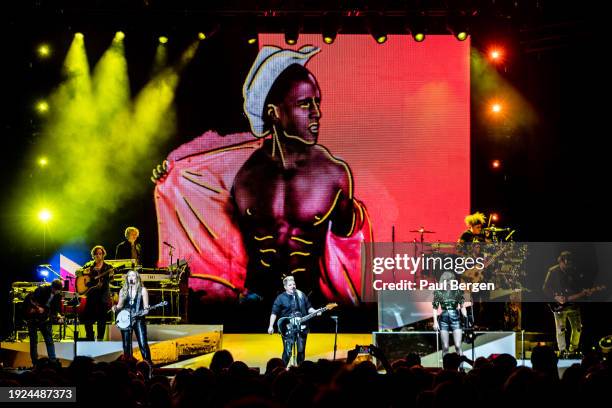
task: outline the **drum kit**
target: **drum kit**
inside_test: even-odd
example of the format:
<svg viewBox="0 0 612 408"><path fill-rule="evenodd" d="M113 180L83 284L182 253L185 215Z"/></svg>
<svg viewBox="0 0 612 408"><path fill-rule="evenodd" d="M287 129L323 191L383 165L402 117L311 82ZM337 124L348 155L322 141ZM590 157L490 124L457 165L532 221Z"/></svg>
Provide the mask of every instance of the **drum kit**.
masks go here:
<svg viewBox="0 0 612 408"><path fill-rule="evenodd" d="M489 257L497 251L500 246L505 246L504 255L497 259L494 268L499 270L507 279L514 280L520 279L520 271L526 257L524 246L514 244L512 240L515 230L511 228L503 228L491 225L482 229L486 246L484 253L485 257ZM453 242L434 242L430 239L426 239L427 236L433 236L437 232L423 226L409 231L418 235L409 243L414 244L414 256L442 257L453 257L458 256L458 244ZM427 271L423 271L424 276L431 275L436 276L438 271Z"/></svg>

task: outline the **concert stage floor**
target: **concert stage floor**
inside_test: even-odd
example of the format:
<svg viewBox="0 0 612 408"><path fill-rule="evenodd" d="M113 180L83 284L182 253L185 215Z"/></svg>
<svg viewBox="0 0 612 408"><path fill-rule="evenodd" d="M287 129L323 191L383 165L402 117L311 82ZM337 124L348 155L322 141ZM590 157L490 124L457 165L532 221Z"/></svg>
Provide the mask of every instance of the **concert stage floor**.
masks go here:
<svg viewBox="0 0 612 408"><path fill-rule="evenodd" d="M282 343L279 335L257 334L223 334L222 348L230 351L235 359L245 362L250 367L259 367L260 371L264 372L268 360L275 357L280 357L282 353ZM306 359L314 361L320 358L333 360L334 334L318 333L310 333L307 340L306 353ZM368 345L372 343L372 333L354 334L338 333L336 359L346 359L347 352L357 345ZM208 367L212 358L212 354L208 354L165 366L169 368L189 368Z"/></svg>
<svg viewBox="0 0 612 408"><path fill-rule="evenodd" d="M153 357L158 366L165 368L188 368L209 367L214 350L225 349L231 352L235 360L243 361L250 367L259 368L263 374L268 360L274 357L281 357L282 345L279 334L227 334L222 332L222 326L182 325L151 325L149 338ZM515 344L513 334L511 342L506 332L492 332L478 338L476 355L507 353L514 355ZM120 341L87 342L79 342L79 355L89 355L99 361L112 361L120 355L122 350ZM309 333L306 351L306 359L314 361L320 358L333 359L334 333ZM24 341L2 343L2 361L6 367L26 367L31 365L29 355L29 341ZM336 359L346 359L347 352L357 345L368 345L374 342L372 333L338 333ZM73 357L73 341L56 342L56 352L63 365L68 365ZM438 368L441 357L439 350L432 353L421 353L424 366ZM560 374L567 368L580 360L560 360L558 365ZM420 333L385 333L394 337L402 335L410 338ZM45 343L39 342L38 347L40 357L46 355ZM518 365L531 366L530 361L516 356ZM399 358L399 353L396 357L393 352L405 352L401 350L388 350L389 359ZM464 345L465 353L471 358L471 350ZM134 342L135 357L140 358L137 346ZM402 349L407 348L396 344L391 349ZM111 333L111 340L115 340L115 333Z"/></svg>

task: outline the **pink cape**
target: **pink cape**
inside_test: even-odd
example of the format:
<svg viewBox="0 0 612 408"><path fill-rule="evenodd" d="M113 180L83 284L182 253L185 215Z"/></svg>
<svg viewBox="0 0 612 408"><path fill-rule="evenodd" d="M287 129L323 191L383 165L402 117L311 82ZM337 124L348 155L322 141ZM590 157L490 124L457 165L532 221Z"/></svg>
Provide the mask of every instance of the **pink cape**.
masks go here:
<svg viewBox="0 0 612 408"><path fill-rule="evenodd" d="M169 248L162 243L167 242L175 247L173 261L178 258L188 260L191 273L188 286L194 290L205 290L205 301L228 301L237 300L239 294L243 292L246 273L247 257L240 232L232 216L233 208L230 192L236 173L255 150L262 146L264 139L256 139L249 132L222 136L211 130L169 153L168 159L168 173L157 182L154 193L158 221L159 253L158 266L166 266L170 264ZM361 245L365 242L371 242L371 226L364 205L355 199L356 226L351 237L338 237L328 229L324 257L319 261L321 272L319 283L321 291L328 300L346 304L356 304L360 303L361 283Z"/></svg>

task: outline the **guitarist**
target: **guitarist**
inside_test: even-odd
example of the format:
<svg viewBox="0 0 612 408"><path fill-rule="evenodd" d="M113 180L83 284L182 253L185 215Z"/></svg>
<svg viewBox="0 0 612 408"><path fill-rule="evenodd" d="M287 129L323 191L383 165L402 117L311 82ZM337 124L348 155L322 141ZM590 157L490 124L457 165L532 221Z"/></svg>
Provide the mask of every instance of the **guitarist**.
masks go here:
<svg viewBox="0 0 612 408"><path fill-rule="evenodd" d="M26 311L30 348L30 354L33 366L35 365L38 359L37 345L38 341L38 329L42 333L46 346L48 358L52 360L56 359L54 344L52 334L52 323L51 316L61 322L63 318L59 314L61 299L61 293L63 285L61 279L55 279L49 284L39 286L26 300Z"/></svg>
<svg viewBox="0 0 612 408"><path fill-rule="evenodd" d="M135 332L140 351L143 359L152 365L150 349L148 344L145 317L149 310L149 298L147 289L143 285L139 273L131 269L125 276L124 283L120 291L118 303L112 307L113 313L118 310L127 309L132 316L136 314L142 314L142 316L134 317L129 328L125 330L121 330L124 355L127 357L132 357L132 332Z"/></svg>
<svg viewBox="0 0 612 408"><path fill-rule="evenodd" d="M97 245L92 248L91 253L93 260L84 265L83 268L76 272L77 277L83 275L88 275L91 279L89 283L91 287L87 293L87 298L85 308L81 320L84 324L86 332L86 341L94 341L94 335L93 324L96 323L97 327L97 340L102 341L105 335L107 315L111 302L109 283L113 272L105 274L113 266L103 261L107 253L104 247L100 245Z"/></svg>
<svg viewBox="0 0 612 408"><path fill-rule="evenodd" d="M571 303L571 300L577 300L584 291L584 275L576 270L574 265L572 253L569 251L562 251L557 259L557 264L551 267L548 271L542 288L545 294L550 298L554 298L557 303L551 306L555 321L556 337L559 353L561 355L572 355L577 353L579 345L582 328L581 315L579 306L575 303ZM566 322L569 320L571 331L569 350L566 350Z"/></svg>
<svg viewBox="0 0 612 408"><path fill-rule="evenodd" d="M293 276L288 276L283 279L283 283L285 291L277 296L273 304L269 322L268 333L273 335L274 331L274 324L277 318L297 316L305 316L316 311L312 306L307 296L302 292L297 290L295 280ZM296 361L299 366L305 359L305 350L308 331L308 326L290 335L283 336L283 349L282 360L287 366L291 357L294 344L297 343L297 352Z"/></svg>

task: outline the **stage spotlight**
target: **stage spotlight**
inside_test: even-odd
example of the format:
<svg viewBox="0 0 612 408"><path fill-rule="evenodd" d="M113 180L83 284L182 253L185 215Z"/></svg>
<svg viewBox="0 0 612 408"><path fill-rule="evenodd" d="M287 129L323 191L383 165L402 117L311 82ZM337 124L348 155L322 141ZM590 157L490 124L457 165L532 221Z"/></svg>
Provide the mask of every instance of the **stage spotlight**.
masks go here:
<svg viewBox="0 0 612 408"><path fill-rule="evenodd" d="M50 272L47 265L38 265L36 269L38 276L44 280L49 277L49 272Z"/></svg>
<svg viewBox="0 0 612 408"><path fill-rule="evenodd" d="M209 39L216 34L220 27L219 23L215 22L211 17L207 17L197 24L199 29L197 36L200 41Z"/></svg>
<svg viewBox="0 0 612 408"><path fill-rule="evenodd" d="M494 114L498 114L502 112L503 108L502 104L498 102L493 102L490 108L492 113Z"/></svg>
<svg viewBox="0 0 612 408"><path fill-rule="evenodd" d="M491 221L496 222L498 222L500 217L499 216L497 213L491 213L490 216Z"/></svg>
<svg viewBox="0 0 612 408"><path fill-rule="evenodd" d="M406 24L405 29L412 37L415 42L423 42L426 38L426 30L423 18L415 16L409 19Z"/></svg>
<svg viewBox="0 0 612 408"><path fill-rule="evenodd" d="M339 28L340 15L336 13L328 13L323 16L322 23L322 28L321 26L323 41L327 44L332 44L336 39Z"/></svg>
<svg viewBox="0 0 612 408"><path fill-rule="evenodd" d="M447 25L447 29L457 40L461 41L465 41L468 37L468 28L463 18L457 16L452 18Z"/></svg>
<svg viewBox="0 0 612 408"><path fill-rule="evenodd" d="M255 15L249 15L246 19L244 23L244 31L247 43L247 44L251 45L256 43L258 39L257 21Z"/></svg>
<svg viewBox="0 0 612 408"><path fill-rule="evenodd" d="M114 38L115 41L122 41L125 37L125 33L121 31L117 31Z"/></svg>
<svg viewBox="0 0 612 408"><path fill-rule="evenodd" d="M80 32L76 32L78 33L75 33L74 37L76 38L74 39L82 40L84 39L84 35Z"/></svg>
<svg viewBox="0 0 612 408"><path fill-rule="evenodd" d="M51 49L49 45L47 44L42 44L38 46L37 51L38 56L43 59L46 58L48 58L51 54Z"/></svg>
<svg viewBox="0 0 612 408"><path fill-rule="evenodd" d="M38 219L44 224L48 223L51 220L52 216L51 212L47 209L41 209L38 214Z"/></svg>
<svg viewBox="0 0 612 408"><path fill-rule="evenodd" d="M49 105L46 101L42 100L38 102L37 102L35 107L36 111L40 114L46 114L49 110Z"/></svg>
<svg viewBox="0 0 612 408"><path fill-rule="evenodd" d="M499 169L501 166L501 161L496 159L491 161L491 167L494 169Z"/></svg>
<svg viewBox="0 0 612 408"><path fill-rule="evenodd" d="M48 162L48 160L47 158L43 156L38 159L38 164L40 167L44 167L47 166Z"/></svg>
<svg viewBox="0 0 612 408"><path fill-rule="evenodd" d="M368 30L370 34L378 44L383 44L387 39L387 32L384 26L384 17L379 13L369 13L367 16L366 23Z"/></svg>
<svg viewBox="0 0 612 408"><path fill-rule="evenodd" d="M158 37L159 43L163 44L167 44L169 40L168 41L168 37L164 36L161 36L159 38Z"/></svg>
<svg viewBox="0 0 612 408"><path fill-rule="evenodd" d="M301 30L301 21L297 15L291 15L286 17L285 21L284 36L286 44L291 45L295 45L299 38L299 34Z"/></svg>
<svg viewBox="0 0 612 408"><path fill-rule="evenodd" d="M488 54L489 58L492 62L497 63L501 62L503 60L504 54L503 49L499 48L494 48L490 50Z"/></svg>

